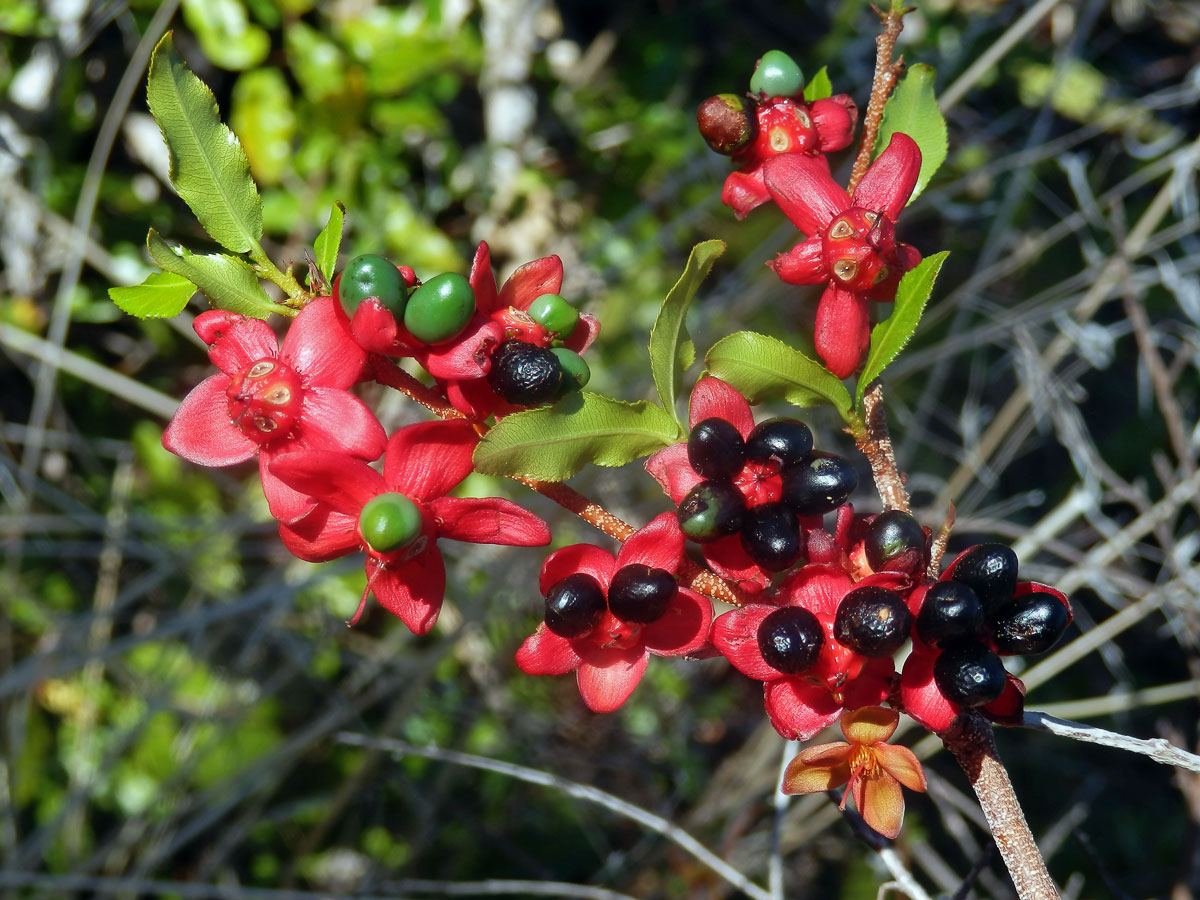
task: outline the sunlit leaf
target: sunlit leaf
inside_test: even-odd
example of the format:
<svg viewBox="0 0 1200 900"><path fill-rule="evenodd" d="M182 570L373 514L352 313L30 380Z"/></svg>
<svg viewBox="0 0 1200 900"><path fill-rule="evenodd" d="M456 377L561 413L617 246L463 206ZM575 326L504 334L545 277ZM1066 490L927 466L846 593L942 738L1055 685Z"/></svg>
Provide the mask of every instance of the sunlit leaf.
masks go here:
<svg viewBox="0 0 1200 900"><path fill-rule="evenodd" d="M147 245L151 256L157 264L165 270L187 279L206 295L214 307L228 310L247 316L266 319L273 312L290 313L286 308L274 303L264 291L252 267L239 258L218 254L196 254L177 244L169 244L152 228L148 234Z"/></svg>
<svg viewBox="0 0 1200 900"><path fill-rule="evenodd" d="M946 158L948 144L946 123L938 106L934 92L935 69L925 64L915 64L910 67L884 107L883 117L874 148L874 155L878 156L887 146L893 134L898 132L906 134L916 142L922 154L922 164L916 185L909 202L919 195Z"/></svg>
<svg viewBox="0 0 1200 900"><path fill-rule="evenodd" d="M336 202L332 207L327 224L314 241L314 252L318 268L329 284L333 283L343 232L345 208L341 202Z"/></svg>
<svg viewBox="0 0 1200 900"><path fill-rule="evenodd" d="M507 416L488 431L475 450L474 461L476 470L485 474L515 475L549 481L561 481L572 476L588 463L609 467L620 466L674 443L679 435L676 420L660 407L647 402L628 403L582 391L553 406L530 410Z"/></svg>
<svg viewBox="0 0 1200 900"><path fill-rule="evenodd" d="M733 385L753 404L769 397L781 397L795 405L804 407L827 403L834 406L845 419L851 408L850 396L844 384L821 364L773 337L744 331L732 334L714 344L705 357L706 372Z"/></svg>
<svg viewBox="0 0 1200 900"><path fill-rule="evenodd" d="M188 279L169 272L157 272L150 275L139 285L109 288L108 294L117 307L129 314L141 318L169 318L179 314L198 288Z"/></svg>
<svg viewBox="0 0 1200 900"><path fill-rule="evenodd" d="M827 73L827 67L822 66L809 81L805 87L803 93L804 99L809 102L830 97L833 92L831 82Z"/></svg>

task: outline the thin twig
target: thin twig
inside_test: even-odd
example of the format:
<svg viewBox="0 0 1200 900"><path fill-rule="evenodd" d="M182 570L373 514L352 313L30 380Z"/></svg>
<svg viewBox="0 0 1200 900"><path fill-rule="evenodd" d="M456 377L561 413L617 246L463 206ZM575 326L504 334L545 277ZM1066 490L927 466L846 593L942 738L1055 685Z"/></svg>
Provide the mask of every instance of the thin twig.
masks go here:
<svg viewBox="0 0 1200 900"><path fill-rule="evenodd" d="M897 39L903 28L903 17L907 11L903 6L902 0L891 0L887 14L875 10L884 22L884 30L876 37L877 56L872 90L864 117L862 137L848 186L848 192L852 193L870 165L875 143L885 104L896 84L903 69L903 59L894 62L892 57Z"/></svg>
<svg viewBox="0 0 1200 900"><path fill-rule="evenodd" d="M489 771L530 783L556 789L570 796L593 803L632 820L676 844L733 886L756 900L773 900L769 893L708 849L690 834L670 821L599 789L539 770L471 754L431 747L424 747L393 739L373 738L343 731L336 736L337 742L349 745L381 749L399 756L416 756Z"/></svg>
<svg viewBox="0 0 1200 900"><path fill-rule="evenodd" d="M1056 718L1039 712L1025 711L1023 723L1025 727L1081 741L1098 744L1147 756L1160 763L1186 769L1195 772L1200 772L1200 757L1176 747L1163 738L1141 739L1079 723Z"/></svg>
<svg viewBox="0 0 1200 900"><path fill-rule="evenodd" d="M776 900L784 900L785 896L783 878L783 861L781 847L781 839L784 817L790 801L790 795L785 793L782 788L787 766L799 751L800 741L787 740L783 744L774 797L774 810L770 838L770 850L768 862L768 881L770 896Z"/></svg>
<svg viewBox="0 0 1200 900"><path fill-rule="evenodd" d="M861 429L854 427L854 435L858 448L868 459L877 490L885 509L908 512L910 508L909 497L895 460L893 447L888 430L884 408L882 386L876 380L863 395L863 416Z"/></svg>

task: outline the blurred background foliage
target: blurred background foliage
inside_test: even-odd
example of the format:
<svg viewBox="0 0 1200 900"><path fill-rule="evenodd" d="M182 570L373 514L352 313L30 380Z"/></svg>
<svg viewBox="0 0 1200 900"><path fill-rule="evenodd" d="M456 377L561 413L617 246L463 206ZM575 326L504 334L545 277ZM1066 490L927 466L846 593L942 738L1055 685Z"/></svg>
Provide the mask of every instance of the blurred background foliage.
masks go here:
<svg viewBox="0 0 1200 900"><path fill-rule="evenodd" d="M877 23L866 3L670 2L207 0L106 2L7 0L0 8L0 417L5 569L0 632L0 887L17 895L228 896L221 889L430 897L484 878L594 883L638 897L722 897L738 893L668 842L558 791L528 788L500 775L343 744L338 732L388 736L519 762L602 787L683 825L752 877L765 880L780 741L764 723L757 686L718 662L655 661L630 703L607 718L586 712L571 680L520 676L511 655L538 620L537 552L454 546L447 606L433 635L417 639L377 609L347 631L364 579L356 562L314 567L291 560L276 540L252 467L202 471L164 452L159 439L172 403L209 372L189 323L203 299L174 322L130 320L109 303L106 288L143 279L147 227L201 250L207 238L166 183L164 147L144 104L144 58L164 26L244 143L265 202L267 246L276 262L301 261L335 200L349 210L344 256L380 252L426 276L464 268L482 238L503 270L553 252L566 262L565 292L604 323L591 357L595 389L630 400L649 395L645 340L657 307L696 241L717 236L731 245L695 305L690 325L699 347L747 326L805 345L815 303L772 278L761 263L794 241L794 230L771 208L737 223L717 198L728 166L695 135L694 106L710 93L744 90L758 54L780 47L866 105ZM900 228L924 253L951 249L927 322L888 382L895 434L924 522L935 527L954 498L960 523L954 547L985 535L1024 541L1024 576L1070 580L1082 629L1155 596L1132 628L1031 691L1030 705L1191 746L1196 742L1197 512L1195 482L1200 296L1194 157L1184 155L1200 124L1200 14L1189 0L1045 1L1024 28L1029 3L929 0L906 20L904 58L936 66L939 88L961 87L948 112L952 155ZM1077 896L1192 896L1200 887L1197 780L1110 750L1021 731L1001 735L1002 749L1055 874ZM947 758L930 758L931 796L912 797L899 851L930 891L952 894L971 873L974 896L1011 896L961 775ZM887 873L822 796L793 804L780 832L788 896L873 898ZM1118 300L1072 315L1173 171L1175 199L1152 223L1145 255L1121 272ZM581 475L578 485L636 523L666 508L649 481L632 468ZM978 476L942 494L1005 400L1023 390L1035 400ZM556 545L594 538L584 526L513 486L474 476L467 490L518 497L553 523ZM388 428L420 417L396 397L367 392ZM830 415L812 412L820 448L849 450ZM1039 354L1061 332L1074 339L1064 363L1046 366ZM978 72L970 66L1008 34L1016 39Z"/></svg>

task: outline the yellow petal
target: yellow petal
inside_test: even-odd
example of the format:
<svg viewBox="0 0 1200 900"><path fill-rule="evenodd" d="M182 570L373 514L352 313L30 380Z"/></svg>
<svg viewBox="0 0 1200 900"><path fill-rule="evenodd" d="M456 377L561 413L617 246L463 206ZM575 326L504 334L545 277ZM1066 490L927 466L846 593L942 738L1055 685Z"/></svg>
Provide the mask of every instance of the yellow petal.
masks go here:
<svg viewBox="0 0 1200 900"><path fill-rule="evenodd" d="M924 792L926 788L926 781L921 764L909 748L897 745L878 744L872 748L879 764L883 770L896 779L899 783L913 791Z"/></svg>
<svg viewBox="0 0 1200 900"><path fill-rule="evenodd" d="M904 803L901 787L897 781L883 772L875 777L856 779L854 795L855 803L865 822L873 829L886 837L894 839L899 833L903 821Z"/></svg>
<svg viewBox="0 0 1200 900"><path fill-rule="evenodd" d="M846 762L834 765L809 766L798 757L788 764L783 783L783 793L788 794L805 794L826 791L846 783L850 776L850 767Z"/></svg>
<svg viewBox="0 0 1200 900"><path fill-rule="evenodd" d="M898 725L899 715L894 709L876 706L868 706L845 712L841 719L841 728L847 739L852 743L869 745L887 741L895 731Z"/></svg>

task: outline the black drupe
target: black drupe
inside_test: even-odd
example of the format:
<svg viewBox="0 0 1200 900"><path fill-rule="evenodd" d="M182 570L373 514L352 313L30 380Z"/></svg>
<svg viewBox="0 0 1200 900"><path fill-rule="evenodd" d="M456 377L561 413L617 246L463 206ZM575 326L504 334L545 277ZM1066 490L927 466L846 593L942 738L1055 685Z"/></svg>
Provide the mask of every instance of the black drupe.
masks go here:
<svg viewBox="0 0 1200 900"><path fill-rule="evenodd" d="M995 653L980 643L973 641L965 641L948 646L936 659L933 666L935 684L943 695L953 702L966 707L975 707L985 705L999 698L1005 689L1007 681L1006 672L1000 659Z"/></svg>
<svg viewBox="0 0 1200 900"><path fill-rule="evenodd" d="M915 631L918 638L927 644L941 646L964 639L982 637L985 621L982 605L973 590L966 585L955 581L940 581L931 586L926 593L915 622Z"/></svg>
<svg viewBox="0 0 1200 900"><path fill-rule="evenodd" d="M740 472L746 459L744 439L733 424L719 417L710 417L699 422L691 429L687 442L688 460L694 471L705 479L718 480L730 480Z"/></svg>
<svg viewBox="0 0 1200 900"><path fill-rule="evenodd" d="M958 559L951 574L953 580L967 585L975 592L983 606L985 615L989 615L1013 598L1018 576L1018 560L1014 551L1006 545L995 543L984 543L971 548Z"/></svg>
<svg viewBox="0 0 1200 900"><path fill-rule="evenodd" d="M768 614L760 624L757 635L759 648L765 661L774 668L786 674L799 674L813 667L818 660L824 641L824 631L819 621L813 613L801 607L785 607Z"/></svg>
<svg viewBox="0 0 1200 900"><path fill-rule="evenodd" d="M756 462L763 463L774 461L783 466L799 463L806 459L811 454L814 445L812 432L806 424L796 419L780 417L766 420L758 424L749 435L746 442L746 458Z"/></svg>
<svg viewBox="0 0 1200 900"><path fill-rule="evenodd" d="M746 508L744 497L731 482L709 481L700 482L684 497L677 510L677 520L685 536L701 543L709 542L738 532L744 523Z"/></svg>
<svg viewBox="0 0 1200 900"><path fill-rule="evenodd" d="M515 405L532 406L553 400L558 395L563 379L563 371L557 356L549 350L524 341L514 339L502 342L492 354L491 367L487 376L489 384L502 399Z"/></svg>
<svg viewBox="0 0 1200 900"><path fill-rule="evenodd" d="M880 586L864 586L848 592L839 603L834 622L834 635L838 642L864 656L871 657L890 657L908 638L911 630L912 616L900 595L894 591Z"/></svg>
<svg viewBox="0 0 1200 900"><path fill-rule="evenodd" d="M1015 598L996 610L989 623L993 643L998 653L1005 655L1039 654L1048 651L1060 640L1071 620L1068 606L1056 596L1042 591L1034 591Z"/></svg>
<svg viewBox="0 0 1200 900"><path fill-rule="evenodd" d="M804 549L796 515L790 508L780 502L759 505L748 510L740 534L743 547L754 562L768 571L777 572L790 568L802 559Z"/></svg>
<svg viewBox="0 0 1200 900"><path fill-rule="evenodd" d="M614 616L626 622L642 624L654 623L664 615L670 602L677 595L677 584L673 575L664 569L651 567L643 564L629 564L616 571L610 583L608 595L608 606Z"/></svg>
<svg viewBox="0 0 1200 900"><path fill-rule="evenodd" d="M555 634L565 638L583 637L592 631L602 620L607 607L603 590L596 579L584 573L575 573L553 584L545 596L545 620L547 628Z"/></svg>
<svg viewBox="0 0 1200 900"><path fill-rule="evenodd" d="M811 457L799 463L785 467L782 471L782 501L792 508L797 515L804 516L822 515L835 509L844 503L857 486L858 481L856 472L847 460L837 455Z"/></svg>

